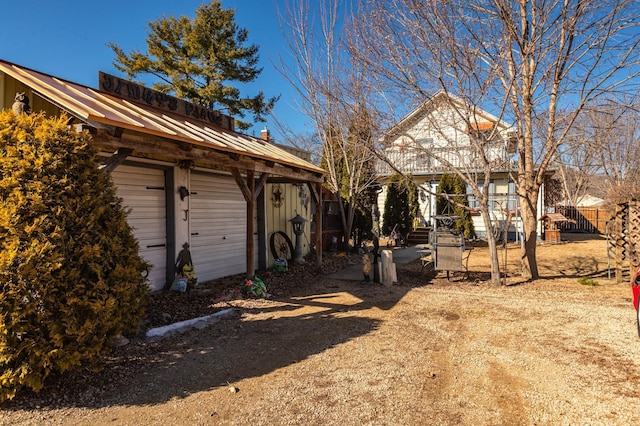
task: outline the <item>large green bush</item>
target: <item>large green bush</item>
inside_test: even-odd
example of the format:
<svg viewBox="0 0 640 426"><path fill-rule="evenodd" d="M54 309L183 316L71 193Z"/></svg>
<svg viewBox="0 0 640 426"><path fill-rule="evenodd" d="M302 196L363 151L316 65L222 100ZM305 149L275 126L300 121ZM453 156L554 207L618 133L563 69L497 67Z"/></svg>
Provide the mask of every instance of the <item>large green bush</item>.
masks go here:
<svg viewBox="0 0 640 426"><path fill-rule="evenodd" d="M68 130L65 117L48 118L41 114L16 116L11 110L0 113L0 400L12 398L22 386L40 390L49 373L98 364L101 357L109 351L112 338L119 333L136 330L144 313L149 288L143 275L147 265L138 254L138 245L126 220L126 214L108 176L97 168L96 154L90 143L90 134Z"/></svg>

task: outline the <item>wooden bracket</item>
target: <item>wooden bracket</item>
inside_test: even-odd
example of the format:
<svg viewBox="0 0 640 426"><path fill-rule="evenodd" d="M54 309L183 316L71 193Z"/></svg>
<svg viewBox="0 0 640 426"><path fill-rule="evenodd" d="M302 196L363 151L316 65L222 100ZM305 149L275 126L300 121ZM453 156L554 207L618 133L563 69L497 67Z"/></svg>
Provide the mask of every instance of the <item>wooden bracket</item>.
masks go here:
<svg viewBox="0 0 640 426"><path fill-rule="evenodd" d="M116 152L103 163L99 168L99 169L108 174L114 170L121 164L125 161L125 159L133 153L133 149L127 148L119 148Z"/></svg>

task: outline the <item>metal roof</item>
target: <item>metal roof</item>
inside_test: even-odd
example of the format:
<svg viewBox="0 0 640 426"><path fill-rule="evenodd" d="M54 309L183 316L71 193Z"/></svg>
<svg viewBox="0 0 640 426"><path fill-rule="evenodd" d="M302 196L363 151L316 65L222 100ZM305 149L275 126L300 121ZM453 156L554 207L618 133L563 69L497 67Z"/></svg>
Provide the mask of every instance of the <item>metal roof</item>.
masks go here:
<svg viewBox="0 0 640 426"><path fill-rule="evenodd" d="M278 163L282 165L300 169L314 173L325 173L322 169L270 143L259 138L222 129L190 117L184 116L123 99L101 91L26 68L0 59L0 70L26 85L39 95L82 120L126 129L188 143L198 146Z"/></svg>
<svg viewBox="0 0 640 426"><path fill-rule="evenodd" d="M550 222L574 222L575 224L575 220L569 219L560 213L548 213L540 217L539 221L543 221L547 220Z"/></svg>

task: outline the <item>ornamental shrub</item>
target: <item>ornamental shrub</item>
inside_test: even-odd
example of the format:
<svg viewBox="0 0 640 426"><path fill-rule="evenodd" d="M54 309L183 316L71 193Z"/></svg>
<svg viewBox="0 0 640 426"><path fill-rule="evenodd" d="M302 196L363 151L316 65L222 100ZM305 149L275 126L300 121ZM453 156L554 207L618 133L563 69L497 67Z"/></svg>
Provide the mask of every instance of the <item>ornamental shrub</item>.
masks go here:
<svg viewBox="0 0 640 426"><path fill-rule="evenodd" d="M413 230L413 223L418 207L415 207L417 200L417 189L413 182L398 174L391 176L387 186L387 192L384 206L382 232L385 235L390 235L395 226L397 232L401 234L402 238L406 238L409 233Z"/></svg>
<svg viewBox="0 0 640 426"><path fill-rule="evenodd" d="M452 174L444 173L441 178L437 191L438 194L448 194L450 201L443 196L436 198L436 210L438 215L445 214L452 214L460 217L455 223L453 228L463 234L465 239L472 239L475 235L475 231L472 216L467 208L469 204L467 196L466 185L464 181L460 176Z"/></svg>
<svg viewBox="0 0 640 426"><path fill-rule="evenodd" d="M112 338L122 332L135 331L143 315L148 293L148 286L143 275L148 266L138 254L138 244L126 219L126 213L108 175L99 170L96 156L88 132L78 133L66 127L67 117L47 118L42 113L16 116L11 110L0 111L0 400L13 398L18 390L26 386L38 392L49 374L87 366L98 367L101 357L109 351Z"/></svg>

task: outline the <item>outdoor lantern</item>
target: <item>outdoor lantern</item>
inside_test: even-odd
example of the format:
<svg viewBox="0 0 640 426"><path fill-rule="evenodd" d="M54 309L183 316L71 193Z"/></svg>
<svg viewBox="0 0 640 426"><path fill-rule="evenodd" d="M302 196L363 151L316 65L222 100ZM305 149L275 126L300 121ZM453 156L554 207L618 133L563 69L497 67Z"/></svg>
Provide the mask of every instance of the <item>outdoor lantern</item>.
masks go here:
<svg viewBox="0 0 640 426"><path fill-rule="evenodd" d="M301 236L304 231L304 223L308 221L298 214L293 218L294 219L289 220L292 224L294 232L296 236L295 248L294 253L294 263L305 263L302 255Z"/></svg>
<svg viewBox="0 0 640 426"><path fill-rule="evenodd" d="M190 195L190 193L188 189L184 186L181 186L179 189L180 200L181 198L182 202L185 198L186 197Z"/></svg>

